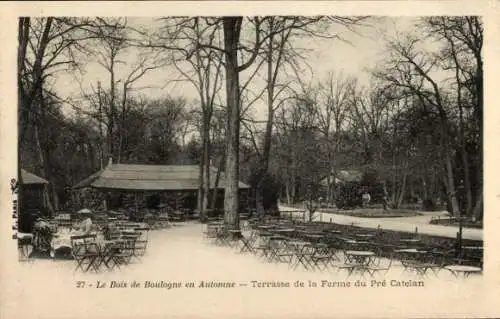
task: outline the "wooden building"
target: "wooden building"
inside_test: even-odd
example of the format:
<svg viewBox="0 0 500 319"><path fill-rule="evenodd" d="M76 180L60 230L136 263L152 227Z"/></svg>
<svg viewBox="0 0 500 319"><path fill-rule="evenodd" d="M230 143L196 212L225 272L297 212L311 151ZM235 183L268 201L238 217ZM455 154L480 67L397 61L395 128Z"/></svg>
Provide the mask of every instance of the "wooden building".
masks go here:
<svg viewBox="0 0 500 319"><path fill-rule="evenodd" d="M42 215L45 211L47 206L44 196L44 192L49 182L41 177L38 176L23 169L21 169L22 191L22 198L20 204L20 212L18 221L19 227L19 231L22 232L30 233L32 229L35 218Z"/></svg>
<svg viewBox="0 0 500 319"><path fill-rule="evenodd" d="M116 209L120 207L127 208L145 208L157 205L168 205L173 208L179 208L196 209L198 192L200 186L199 179L199 165L151 165L115 164L111 163L104 169L91 175L73 187L80 199L80 206L92 209ZM210 179L210 200L214 191L217 192L216 208L222 208L223 204L225 182L225 175L221 171L219 175L219 181L216 190L215 185L217 170L211 166ZM241 202L246 201L249 186L243 182L239 182ZM100 206L104 201L105 205Z"/></svg>

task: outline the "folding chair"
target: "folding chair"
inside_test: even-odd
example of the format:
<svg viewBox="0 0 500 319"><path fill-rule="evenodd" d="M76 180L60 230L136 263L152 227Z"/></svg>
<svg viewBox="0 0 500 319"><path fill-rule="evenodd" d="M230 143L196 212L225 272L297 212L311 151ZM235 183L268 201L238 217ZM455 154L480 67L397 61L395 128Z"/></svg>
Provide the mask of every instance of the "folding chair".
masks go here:
<svg viewBox="0 0 500 319"><path fill-rule="evenodd" d="M239 238L239 240L242 244L240 249L240 253L245 253L247 252L251 253L253 252L252 243L251 239L243 236Z"/></svg>
<svg viewBox="0 0 500 319"><path fill-rule="evenodd" d="M140 233L140 235L136 241L135 242L135 251L139 256L143 256L145 253L147 248L148 242L148 234L149 228L145 227L138 227L134 228L134 231Z"/></svg>
<svg viewBox="0 0 500 319"><path fill-rule="evenodd" d="M117 246L118 248L118 255L116 258L119 260L120 264L127 264L131 263L131 262L134 257L138 258L138 255L136 253L135 242L137 238L138 237L122 236L118 242Z"/></svg>
<svg viewBox="0 0 500 319"><path fill-rule="evenodd" d="M257 244L252 247L254 252L259 256L257 257L263 258L266 260L268 259L270 250L271 248L271 243L268 237L264 237L260 236L259 237L255 242L253 242Z"/></svg>
<svg viewBox="0 0 500 319"><path fill-rule="evenodd" d="M300 248L296 251L296 259L295 263L293 267L295 269L300 266L302 266L307 270L312 269L311 261L310 259L311 257L314 253L314 248L311 243L307 243Z"/></svg>
<svg viewBox="0 0 500 319"><path fill-rule="evenodd" d="M354 272L358 272L363 278L366 271L366 265L362 263L354 262L346 262L346 263L339 265L336 266L338 272L341 270L346 270L349 278Z"/></svg>
<svg viewBox="0 0 500 319"><path fill-rule="evenodd" d="M292 251L288 248L287 241L286 239L279 239L277 240L272 240L270 244L271 246L269 256L269 260L281 263L291 263L294 255Z"/></svg>
<svg viewBox="0 0 500 319"><path fill-rule="evenodd" d="M102 248L101 253L100 260L101 258L100 263L105 265L108 269L109 270L113 270L115 267L120 268L119 265L121 261L119 258L120 253L119 249L119 245L116 243L109 243Z"/></svg>
<svg viewBox="0 0 500 319"><path fill-rule="evenodd" d="M365 267L365 271L372 277L374 277L378 274L379 274L383 273L385 276L391 267L393 260L393 258L392 253L388 258L384 258L381 250L380 250L375 258L374 262L370 264Z"/></svg>
<svg viewBox="0 0 500 319"><path fill-rule="evenodd" d="M328 267L332 262L333 255L331 253L327 244L323 244L319 243L317 244L313 244L314 251L310 257L310 261L313 268L314 269L322 270L326 270Z"/></svg>
<svg viewBox="0 0 500 319"><path fill-rule="evenodd" d="M98 272L99 270L99 259L100 255L98 246L95 242L95 235L83 235L81 236L72 236L70 237L72 249L72 253L73 257L77 264L75 271L80 269L84 272L88 272L91 268Z"/></svg>

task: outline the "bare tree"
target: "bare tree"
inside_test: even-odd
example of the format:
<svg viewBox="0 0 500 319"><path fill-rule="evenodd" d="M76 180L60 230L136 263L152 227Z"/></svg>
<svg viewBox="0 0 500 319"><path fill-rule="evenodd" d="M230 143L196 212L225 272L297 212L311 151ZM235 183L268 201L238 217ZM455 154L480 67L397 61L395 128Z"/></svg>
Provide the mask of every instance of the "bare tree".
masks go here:
<svg viewBox="0 0 500 319"><path fill-rule="evenodd" d="M197 91L201 107L201 111L202 118L200 130L203 151L200 160L200 171L199 175L200 185L198 200L198 208L203 219L205 216L205 210L208 206L211 183L210 134L210 126L214 109L215 99L217 95L222 87L222 61L221 52L216 50L196 50L191 54L181 54L177 51L173 51L173 56L176 52L180 56L180 60L185 62L188 66L188 70L182 67L179 60L174 56L171 58L174 66L181 75L184 80L192 84ZM216 24L211 26L212 18L194 17L192 26L182 28L183 37L181 42L186 42L186 46L195 46L204 39L208 38L207 45L220 46L220 27ZM181 46L183 44L179 43L177 45ZM216 192L215 187L212 191Z"/></svg>
<svg viewBox="0 0 500 319"><path fill-rule="evenodd" d="M164 66L164 61L149 49L139 49L132 45L130 38L131 31L125 18L108 18L101 21L112 27L103 31L96 40L97 44L91 54L96 60L109 74L109 83L107 89L103 89L99 81L97 90L90 88L93 92L89 95L83 87L82 94L91 104L95 110L94 117L99 123L99 127L102 135L102 126L106 127L106 147L101 146L101 163L108 155L119 163L121 161L122 153L123 136L126 128L123 126L124 120L131 108L128 97L134 89L134 85L151 71ZM127 57L131 51L138 57L131 61ZM129 70L120 79L120 67ZM101 141L105 136L101 135Z"/></svg>
<svg viewBox="0 0 500 319"><path fill-rule="evenodd" d="M51 78L57 73L63 71L73 71L79 67L80 62L84 59L81 53L87 51L86 43L91 39L98 37L101 32L109 26L102 24L101 19L56 17L36 18L23 17L19 19L18 77L19 127L20 142L25 139L28 128L33 131L39 159L40 174L52 183L51 171L47 153L44 120L47 110L45 103L47 98L58 100L60 99L50 88ZM53 209L47 192L45 196L49 209ZM53 198L57 196L53 188ZM20 164L24 160L20 158Z"/></svg>
<svg viewBox="0 0 500 319"><path fill-rule="evenodd" d="M474 210L474 214L477 218L481 210L482 192L482 187L477 187L476 203L473 203L473 193L470 172L470 163L471 157L479 157L475 168L476 174L475 185L482 185L482 171L481 167L482 157L482 143L478 143L479 148L477 154L469 154L467 145L466 128L468 117L472 119L477 132L478 140L482 140L483 79L483 64L482 57L483 35L483 27L479 17L468 16L466 17L435 17L424 19L423 24L424 28L428 30L429 35L445 44L440 53L441 62L444 70L452 70L455 84L455 99L459 115L458 123L459 133L460 155L464 169L464 184L466 200L466 214L470 215Z"/></svg>
<svg viewBox="0 0 500 319"><path fill-rule="evenodd" d="M354 96L355 82L354 78L346 78L341 75L330 72L327 77L325 83L320 83L318 95L319 100L316 104L318 108L317 114L318 128L322 135L325 144L326 160L329 167L329 171L326 179L328 184L327 197L328 202L333 203L335 200L335 181L337 177L337 171L342 162L341 158L344 135L348 128L349 116L351 112L352 103L351 102Z"/></svg>
<svg viewBox="0 0 500 319"><path fill-rule="evenodd" d="M437 63L437 58L418 50L419 41L415 38L409 37L405 42L397 41L390 42L390 49L393 54L389 62L386 66L386 71L377 72L376 76L387 83L399 89L402 96L413 96L417 98L426 112L435 112L440 120L440 129L443 165L445 173L445 177L443 181L446 186L447 191L447 195L451 205L452 213L457 217L460 213L456 192L453 161L452 156L452 144L450 129L452 125L449 108L445 96L444 90L440 85L438 81L433 78L433 72L435 72Z"/></svg>

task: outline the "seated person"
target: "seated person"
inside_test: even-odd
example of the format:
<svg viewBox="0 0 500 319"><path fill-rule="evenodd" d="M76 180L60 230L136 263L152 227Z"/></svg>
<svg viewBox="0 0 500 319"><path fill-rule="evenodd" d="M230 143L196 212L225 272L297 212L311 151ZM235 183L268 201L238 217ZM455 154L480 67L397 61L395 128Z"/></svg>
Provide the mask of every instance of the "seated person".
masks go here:
<svg viewBox="0 0 500 319"><path fill-rule="evenodd" d="M77 213L79 217L79 222L75 225L77 230L79 230L82 234L83 235L87 235L91 233L92 229L92 214L90 210L87 209L83 209L77 212Z"/></svg>

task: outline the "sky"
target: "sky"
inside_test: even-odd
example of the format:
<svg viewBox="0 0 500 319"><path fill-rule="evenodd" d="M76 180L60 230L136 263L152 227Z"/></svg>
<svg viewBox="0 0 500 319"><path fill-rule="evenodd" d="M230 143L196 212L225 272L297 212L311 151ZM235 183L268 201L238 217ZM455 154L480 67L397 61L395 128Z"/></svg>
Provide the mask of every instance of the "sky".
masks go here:
<svg viewBox="0 0 500 319"><path fill-rule="evenodd" d="M306 82L317 81L325 78L329 72L356 77L361 84L369 85L370 77L367 69L373 68L385 55L385 43L384 39L394 37L397 31L402 32L411 30L416 18L410 17L377 17L376 19L368 20L367 25L356 28L356 32L333 26L332 31L338 34L344 41L337 39L301 39L296 42L296 46L311 49L307 54L307 63L312 74L303 74L302 80ZM190 101L197 100L197 93L191 83L175 81L180 77L173 67L168 66L150 71L134 85L135 92L146 95L151 98L169 97L185 97ZM90 61L84 64L84 74L59 74L55 81L54 87L60 97L78 98L84 92L88 93L92 91L91 87L97 88L97 82L101 82L104 89L109 81L109 73L100 65L95 62ZM131 70L136 59L135 52L131 52L121 58L125 63L117 66L117 78L124 78ZM260 120L266 117L266 110L265 101L259 101L252 106L252 114ZM146 26L154 24L154 18L128 18L129 23ZM253 91L258 91L264 84L263 80L256 80L252 83ZM241 74L240 81L245 83L249 72ZM67 114L71 114L71 107L67 106L64 109Z"/></svg>

